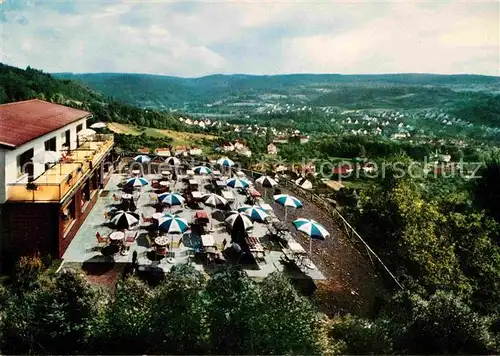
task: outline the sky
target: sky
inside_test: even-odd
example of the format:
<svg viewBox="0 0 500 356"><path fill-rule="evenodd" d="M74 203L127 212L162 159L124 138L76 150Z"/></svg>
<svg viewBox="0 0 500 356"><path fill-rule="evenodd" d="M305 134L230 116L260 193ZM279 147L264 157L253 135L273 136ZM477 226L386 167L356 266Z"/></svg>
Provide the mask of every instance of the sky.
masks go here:
<svg viewBox="0 0 500 356"><path fill-rule="evenodd" d="M304 73L339 73L346 74L389 73L459 73L500 75L499 2L495 1L368 1L261 1L225 0L175 2L146 0L141 1L55 0L0 0L0 60L4 63L20 67L29 66L49 72L118 72L145 73L191 77L220 73L273 74Z"/></svg>

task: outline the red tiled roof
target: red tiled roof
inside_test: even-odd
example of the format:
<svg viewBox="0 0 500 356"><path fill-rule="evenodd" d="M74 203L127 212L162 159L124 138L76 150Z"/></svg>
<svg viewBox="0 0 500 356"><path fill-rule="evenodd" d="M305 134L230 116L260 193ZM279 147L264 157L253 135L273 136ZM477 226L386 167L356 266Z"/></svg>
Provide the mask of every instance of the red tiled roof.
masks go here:
<svg viewBox="0 0 500 356"><path fill-rule="evenodd" d="M89 112L72 108L62 105L47 102L41 100L36 99L0 105L0 145L7 146L11 148L17 147L34 139L61 128L71 123L80 119L92 115Z"/></svg>

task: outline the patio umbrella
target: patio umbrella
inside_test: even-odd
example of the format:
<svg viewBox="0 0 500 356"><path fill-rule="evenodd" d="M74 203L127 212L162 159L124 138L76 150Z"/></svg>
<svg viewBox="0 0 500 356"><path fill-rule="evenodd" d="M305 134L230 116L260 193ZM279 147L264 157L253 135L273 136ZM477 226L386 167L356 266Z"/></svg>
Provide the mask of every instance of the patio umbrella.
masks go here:
<svg viewBox="0 0 500 356"><path fill-rule="evenodd" d="M247 180L243 179L235 178L231 178L226 181L226 184L228 187L240 189L244 189L248 187L249 186L249 182Z"/></svg>
<svg viewBox="0 0 500 356"><path fill-rule="evenodd" d="M295 182L296 185L304 189L308 190L312 189L313 186L311 182L304 177L297 179Z"/></svg>
<svg viewBox="0 0 500 356"><path fill-rule="evenodd" d="M146 185L149 183L146 179L138 177L133 177L135 178L130 178L126 181L125 185L129 187L141 187Z"/></svg>
<svg viewBox="0 0 500 356"><path fill-rule="evenodd" d="M267 197L267 188L272 188L278 185L278 182L274 179L273 178L266 175L259 177L255 182L259 184L263 187L265 188L265 197Z"/></svg>
<svg viewBox="0 0 500 356"><path fill-rule="evenodd" d="M193 170L196 174L201 175L205 175L213 173L211 172L213 171L209 168L204 166L196 166L198 167L194 167Z"/></svg>
<svg viewBox="0 0 500 356"><path fill-rule="evenodd" d="M149 156L145 155L139 155L135 157L134 156L134 161L141 163L145 163L151 161L151 158Z"/></svg>
<svg viewBox="0 0 500 356"><path fill-rule="evenodd" d="M158 227L169 234L176 233L183 233L188 230L189 226L187 220L181 218L175 215L167 215L159 220Z"/></svg>
<svg viewBox="0 0 500 356"><path fill-rule="evenodd" d="M82 130L77 133L77 136L84 137L91 136L96 134L96 131L88 128Z"/></svg>
<svg viewBox="0 0 500 356"><path fill-rule="evenodd" d="M234 165L234 161L226 157L219 158L216 162L218 165L226 167L232 167Z"/></svg>
<svg viewBox="0 0 500 356"><path fill-rule="evenodd" d="M134 225L139 223L139 215L135 213L130 212L126 212L122 210L121 210L117 212L111 220L111 223L114 224L117 229L127 229Z"/></svg>
<svg viewBox="0 0 500 356"><path fill-rule="evenodd" d="M175 215L167 214L165 217L160 219L158 224L158 228L166 232L170 235L173 234L181 234L188 230L189 226L187 220L181 218ZM170 246L172 246L172 235L171 240Z"/></svg>
<svg viewBox="0 0 500 356"><path fill-rule="evenodd" d="M299 208L303 206L302 202L296 198L292 196L285 194L279 194L273 196L274 201L281 205L285 207L285 216L284 221L286 224L287 214L287 207Z"/></svg>
<svg viewBox="0 0 500 356"><path fill-rule="evenodd" d="M309 254L311 254L312 244L312 239L325 240L326 237L330 236L329 232L319 223L314 220L310 219L299 218L292 222L297 230L302 232L306 234L310 237L310 241Z"/></svg>
<svg viewBox="0 0 500 356"><path fill-rule="evenodd" d="M177 166L181 164L181 162L178 158L174 157L170 157L165 160L166 163L172 166Z"/></svg>
<svg viewBox="0 0 500 356"><path fill-rule="evenodd" d="M248 215L252 220L257 221L264 221L267 216L268 218L268 213L263 209L257 206L244 205L237 210L240 212L242 212Z"/></svg>
<svg viewBox="0 0 500 356"><path fill-rule="evenodd" d="M245 230L249 230L248 229L253 227L253 225L252 221L249 216L245 213L240 212L236 211L232 211L229 216L225 219L225 222L233 229L240 227L241 227Z"/></svg>
<svg viewBox="0 0 500 356"><path fill-rule="evenodd" d="M34 155L32 159L33 163L45 164L54 163L58 162L61 158L61 154L55 151L42 151L35 155ZM46 180L48 180L48 174L46 174ZM62 165L60 168L60 173L62 169Z"/></svg>
<svg viewBox="0 0 500 356"><path fill-rule="evenodd" d="M158 199L161 203L166 204L170 206L176 206L181 205L183 204L185 200L180 194L170 192L168 193L159 194Z"/></svg>
<svg viewBox="0 0 500 356"><path fill-rule="evenodd" d="M95 123L91 125L90 124L90 128L94 129L98 129L107 127L107 125L103 122L99 122Z"/></svg>
<svg viewBox="0 0 500 356"><path fill-rule="evenodd" d="M210 207L215 207L223 205L225 206L227 204L227 200L221 196L213 193L209 193L211 194L206 194L201 197L201 199L205 205L212 206Z"/></svg>

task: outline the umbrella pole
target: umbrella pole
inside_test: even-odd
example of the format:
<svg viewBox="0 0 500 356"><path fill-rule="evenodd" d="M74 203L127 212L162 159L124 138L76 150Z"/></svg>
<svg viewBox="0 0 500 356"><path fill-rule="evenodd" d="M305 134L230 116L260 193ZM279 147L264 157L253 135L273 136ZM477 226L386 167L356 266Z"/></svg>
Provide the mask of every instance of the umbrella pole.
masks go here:
<svg viewBox="0 0 500 356"><path fill-rule="evenodd" d="M285 214L284 221L286 224L287 220L287 208L285 205Z"/></svg>
<svg viewBox="0 0 500 356"><path fill-rule="evenodd" d="M309 246L309 254L311 257L312 249L312 237L310 237L309 241L310 239Z"/></svg>

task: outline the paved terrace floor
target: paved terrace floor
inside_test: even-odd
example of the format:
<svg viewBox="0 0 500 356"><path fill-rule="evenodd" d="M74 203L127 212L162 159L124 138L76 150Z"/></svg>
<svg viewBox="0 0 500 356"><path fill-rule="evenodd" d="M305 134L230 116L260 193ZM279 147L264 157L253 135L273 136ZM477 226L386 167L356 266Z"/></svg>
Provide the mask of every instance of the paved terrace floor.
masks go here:
<svg viewBox="0 0 500 356"><path fill-rule="evenodd" d="M173 242L179 242L178 246L171 249L175 256L173 263L169 263L166 258L155 262L154 253L147 253L151 250L147 243L147 227L141 219L137 238L130 250L129 254L124 256L119 253L106 256L97 247L96 231L106 236L114 230L107 226L105 218L105 212L110 210L117 203L113 198L113 194L122 195L122 190L118 185L130 176L124 174L113 174L103 191L108 194L101 194L92 210L70 244L63 257L63 264L78 264L106 262L125 263L131 263L133 251L137 251L140 269L162 270L167 273L174 264L188 263L188 249L195 244L199 244L200 237L188 234L181 236L172 236ZM277 270L284 271L283 266L280 260L283 254L282 249L270 245L267 236L267 225L255 221L254 226L249 235L259 238L262 244L268 248L265 257L265 263L257 263L251 258L241 258L240 263L251 277L262 278ZM137 201L137 212L142 216L150 217L155 211L153 198L156 194L149 184L137 191L140 195ZM313 266L313 268L302 268L302 271L285 269L285 272L293 277L320 280L325 278L321 272ZM214 238L216 245L221 245L224 239L230 244L231 240L230 235L221 223L214 219L210 219L216 231L210 233ZM190 222L196 210L185 207L172 207L171 211ZM231 207L236 208L244 204L246 197L233 190L235 200ZM180 178L171 191L181 192L185 186ZM213 267L200 263L195 263L195 267L201 271L208 271ZM196 176L194 178L202 187L204 177ZM200 208L210 213L215 210L200 204ZM158 179L158 175L145 175L147 180ZM202 193L207 192L205 188L200 188ZM164 212L170 212L167 208Z"/></svg>

